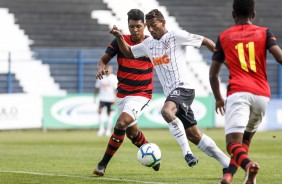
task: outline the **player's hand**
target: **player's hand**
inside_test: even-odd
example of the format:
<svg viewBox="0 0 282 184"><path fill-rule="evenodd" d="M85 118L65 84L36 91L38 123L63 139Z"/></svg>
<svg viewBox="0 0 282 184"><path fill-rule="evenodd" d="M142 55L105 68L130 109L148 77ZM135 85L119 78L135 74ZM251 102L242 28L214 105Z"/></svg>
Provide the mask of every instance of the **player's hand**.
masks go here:
<svg viewBox="0 0 282 184"><path fill-rule="evenodd" d="M217 114L219 113L223 116L225 112L225 109L224 100L222 99L218 100L216 100L215 105L215 107L216 105L215 110Z"/></svg>
<svg viewBox="0 0 282 184"><path fill-rule="evenodd" d="M96 79L101 79L99 80L103 79L103 75L107 74L108 70L105 69L105 67L99 66L98 67L98 71L96 75Z"/></svg>
<svg viewBox="0 0 282 184"><path fill-rule="evenodd" d="M112 34L117 37L119 36L123 36L122 35L120 31L117 27L117 26L114 25L113 28L108 32L111 34Z"/></svg>

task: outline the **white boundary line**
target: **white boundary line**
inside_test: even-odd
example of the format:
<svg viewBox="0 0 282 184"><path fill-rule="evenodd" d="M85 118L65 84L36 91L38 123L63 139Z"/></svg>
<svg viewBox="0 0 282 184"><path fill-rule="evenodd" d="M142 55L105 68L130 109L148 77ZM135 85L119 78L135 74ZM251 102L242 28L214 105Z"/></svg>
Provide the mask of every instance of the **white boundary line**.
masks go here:
<svg viewBox="0 0 282 184"><path fill-rule="evenodd" d="M24 171L16 171L0 170L0 173L9 173L26 174L32 175L49 176L60 177L77 178L89 180L99 180L116 181L120 181L132 183L136 183L153 184L164 184L166 183L158 182L151 182L147 181L131 180L115 178L99 177L92 176L94 177L88 176L81 176L71 175L61 174L43 173L38 172Z"/></svg>

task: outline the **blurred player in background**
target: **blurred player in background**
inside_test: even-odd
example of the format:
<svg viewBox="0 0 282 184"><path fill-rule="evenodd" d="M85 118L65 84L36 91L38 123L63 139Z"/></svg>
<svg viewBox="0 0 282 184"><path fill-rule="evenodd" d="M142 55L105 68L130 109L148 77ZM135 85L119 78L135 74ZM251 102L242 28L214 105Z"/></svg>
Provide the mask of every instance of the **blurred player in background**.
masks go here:
<svg viewBox="0 0 282 184"><path fill-rule="evenodd" d="M116 25L111 31L111 33L116 36L120 47L124 54L129 58L136 58L144 56L148 56L153 63L163 88L165 94L167 98L162 109L162 116L168 124L169 130L181 147L184 158L190 167L192 167L198 163L198 159L193 154L188 143L188 139L198 147L198 148L209 156L213 157L221 163L223 167L223 171L227 168L230 160L217 146L211 138L200 131L197 125L191 106L195 96L195 91L189 80L189 76L187 75L188 69L187 69L184 46L192 46L199 47L202 45L206 46L209 50L213 51L215 45L213 41L202 36L189 33L183 30L179 31L167 31L165 26L166 22L162 14L159 10L155 9L146 14L146 21L147 27L152 37L147 38L141 43L134 46L127 45Z"/></svg>
<svg viewBox="0 0 282 184"><path fill-rule="evenodd" d="M117 99L119 116L115 126L114 131L110 139L103 157L94 171L94 174L98 176L103 176L106 168L110 160L121 145L124 140L125 133L132 143L138 147L148 142L142 132L137 128L137 120L146 106L147 106L152 97L153 81L153 66L149 58L144 56L134 59L127 59L120 51L117 39L114 39L107 49L105 53L102 57L98 65L98 71L96 77L97 79L101 79L105 73L105 66L113 57L117 55L118 69L117 75L118 77ZM133 9L128 12L128 27L131 35L121 35L129 45L135 45L143 41L146 37L144 34L145 25L144 20L144 13L137 9ZM159 171L160 163L152 168L157 171Z"/></svg>
<svg viewBox="0 0 282 184"><path fill-rule="evenodd" d="M117 76L111 72L113 72L113 68L110 64L104 69L107 71L102 80L96 80L94 96L94 100L96 101L96 98L99 97L99 106L98 110L99 118L99 129L97 135L101 136L105 133L106 136L110 136L112 132L112 128L113 114L113 106L116 100L116 96L117 80ZM104 122L102 117L102 113L105 106L107 111L106 113L107 115L107 125L106 130L105 132Z"/></svg>
<svg viewBox="0 0 282 184"><path fill-rule="evenodd" d="M246 177L244 183L248 184L252 184L256 183L256 178L259 168L259 164L250 160L248 153L249 147L251 140L263 118L270 96L270 88L267 80L266 69L266 51L268 50L281 65L282 63L282 52L280 48L276 43L276 39L268 28L264 27L260 27L252 24L255 14L255 4L254 0L234 0L233 5L233 10L232 14L234 19L235 25L219 35L216 46L215 52L212 58L212 62L210 70L210 82L216 101L216 112L225 113L225 130L227 151L231 155L231 159L228 171L221 180L221 184L228 184L232 182L232 178L240 165L246 172ZM221 65L225 62L227 65L230 73L226 104L220 92L218 75L220 71Z"/></svg>

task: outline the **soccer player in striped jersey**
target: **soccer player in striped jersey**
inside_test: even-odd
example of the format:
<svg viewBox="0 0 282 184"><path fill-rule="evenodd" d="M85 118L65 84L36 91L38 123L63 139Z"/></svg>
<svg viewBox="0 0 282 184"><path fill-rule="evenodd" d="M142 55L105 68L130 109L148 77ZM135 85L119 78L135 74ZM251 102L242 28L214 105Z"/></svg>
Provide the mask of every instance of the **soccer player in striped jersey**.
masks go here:
<svg viewBox="0 0 282 184"><path fill-rule="evenodd" d="M121 145L124 139L125 134L132 142L132 143L138 147L148 142L142 132L137 128L137 120L146 106L147 106L152 97L153 81L153 66L149 58L145 56L134 59L127 59L120 51L118 43L115 38L105 51L105 52L98 64L98 71L96 77L97 79L101 79L106 72L105 67L112 58L117 55L118 68L117 75L118 79L117 96L117 100L119 117L114 128L114 132L111 136L104 155L93 173L98 176L103 176L106 168L110 160ZM145 24L144 21L144 13L138 9L133 9L128 12L128 27L131 35L123 35L123 37L129 45L135 45L143 41L147 36L144 35ZM160 164L153 167L156 172L160 169Z"/></svg>
<svg viewBox="0 0 282 184"><path fill-rule="evenodd" d="M193 154L188 143L188 139L198 147L198 148L209 156L213 157L220 162L223 167L223 172L227 168L230 160L228 156L223 153L217 146L215 142L208 136L202 133L198 127L191 106L195 96L195 91L187 75L188 70L186 62L184 46L192 46L199 47L203 45L213 52L215 44L209 39L202 36L190 33L184 30L176 31L167 31L165 26L166 22L162 14L159 10L155 9L146 14L146 21L147 27L152 37L147 38L141 43L130 47L125 41L120 32L115 25L110 32L117 37L120 47L124 54L129 58L136 58L147 55L151 60L163 87L163 90L167 98L161 110L163 117L168 124L169 130L181 147L184 158L189 166L192 167L198 163L198 159Z"/></svg>
<svg viewBox="0 0 282 184"><path fill-rule="evenodd" d="M255 14L255 4L254 0L233 0L233 16L235 25L221 33L218 38L210 69L210 82L216 102L216 112L225 113L225 130L227 151L231 156L231 160L229 166L228 171L220 181L221 184L228 184L232 182L232 178L240 165L246 171L246 175L244 183L249 184L255 184L257 175L259 168L259 164L250 160L248 153L249 147L251 140L263 118L270 96L270 88L267 80L266 69L266 51L268 50L281 65L282 63L282 52L280 48L277 44L276 39L268 28L251 24ZM224 62L227 64L230 74L227 92L227 98L225 104L220 92L218 75L220 71L221 66Z"/></svg>

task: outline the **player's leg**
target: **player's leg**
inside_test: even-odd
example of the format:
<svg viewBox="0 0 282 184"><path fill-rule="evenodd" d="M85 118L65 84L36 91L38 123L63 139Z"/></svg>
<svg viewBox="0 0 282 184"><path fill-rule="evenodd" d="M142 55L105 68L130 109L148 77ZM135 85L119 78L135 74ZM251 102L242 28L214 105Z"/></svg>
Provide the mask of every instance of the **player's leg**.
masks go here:
<svg viewBox="0 0 282 184"><path fill-rule="evenodd" d="M246 129L243 136L243 147L245 148L246 152L248 152L250 143L251 143L252 138L260 125L265 114L265 111L269 102L269 98L266 97L249 94L249 98L251 103L251 107L249 119ZM249 162L244 169L245 169L246 173L246 175L244 183L249 184L255 184L256 182L256 177L258 173L259 169L259 164L256 162Z"/></svg>
<svg viewBox="0 0 282 184"><path fill-rule="evenodd" d="M170 132L180 146L184 157L189 166L192 167L197 164L198 160L193 154L190 147L186 136L184 127L182 121L178 118L176 114L178 113L179 109L178 109L182 101L181 100L180 96L182 95L186 95L186 89L180 88L176 88L178 89L173 90L169 96L168 96L164 105L161 111L162 115L164 119L168 124L168 125ZM194 93L190 95L192 100L193 100L194 96Z"/></svg>
<svg viewBox="0 0 282 184"><path fill-rule="evenodd" d="M231 181L231 180L233 176L237 171L240 166L237 164L235 159L233 155L232 154L231 158L227 172L227 176L225 177L230 178L225 180ZM248 152L250 143L252 138L255 133L256 132L250 132L244 131L242 143L242 147L247 151L245 152ZM224 184L229 182L222 182Z"/></svg>
<svg viewBox="0 0 282 184"><path fill-rule="evenodd" d="M238 92L234 94L227 97L225 111L226 109L225 116L225 131L226 145L227 151L231 157L230 163L229 164L228 171L221 180L221 183L224 184L232 181L233 176L242 162L245 166L249 161L249 159L246 151L242 145L243 133L249 118L250 111L250 107L248 102L244 96Z"/></svg>
<svg viewBox="0 0 282 184"><path fill-rule="evenodd" d="M94 172L97 176L103 176L105 172L105 170L110 160L119 148L121 145L124 139L127 127L134 123L140 112L147 105L149 101L150 100L146 98L134 97L129 96L121 99L119 98L117 101L119 114L120 114L115 126L114 131L110 139L103 158L102 159L99 163Z"/></svg>
<svg viewBox="0 0 282 184"><path fill-rule="evenodd" d="M125 112L123 112L124 106L125 108L126 98L118 98L117 100L118 108L118 112L119 116L115 126L114 131L111 136L107 145L106 150L102 159L98 164L93 173L94 174L98 176L103 176L105 172L105 170L109 162L118 149L121 145L124 139L125 134L127 126L135 120L129 115Z"/></svg>
<svg viewBox="0 0 282 184"><path fill-rule="evenodd" d="M98 115L99 128L97 134L98 136L102 136L103 135L105 131L104 122L102 120L102 116L101 116L105 103L100 101L99 103L98 112L99 117Z"/></svg>
<svg viewBox="0 0 282 184"><path fill-rule="evenodd" d="M255 183L257 172L258 174L259 166L257 162L251 162L248 153L249 147L251 140L263 118L269 99L265 97L261 97L248 93L237 93L232 95L227 98L226 113L226 124L225 128L227 149L228 153L232 155L227 175L225 176L228 177L233 176L237 170L240 165L246 172L246 177L244 183ZM227 182L221 182L225 184Z"/></svg>
<svg viewBox="0 0 282 184"><path fill-rule="evenodd" d="M140 129L138 129L137 123L134 124L129 126L126 130L126 134L127 136L135 146L139 148L144 144L148 143L148 142L144 134L143 133ZM158 171L160 168L160 163L157 164L157 165L152 168L156 171Z"/></svg>
<svg viewBox="0 0 282 184"><path fill-rule="evenodd" d="M223 172L226 172L226 170L228 167L230 160L230 159L216 144L213 139L212 139L207 135L201 132L197 125L188 122L194 117L193 112L190 107L188 117L191 117L185 120L183 119L185 129L187 138L190 141L194 144L202 151L209 156L213 157L214 158L221 164L223 168Z"/></svg>
<svg viewBox="0 0 282 184"><path fill-rule="evenodd" d="M144 109L148 106L148 99L143 97L133 97L129 100L127 101L127 105L126 105L128 110L126 111L128 111L131 109L135 109L135 112L139 112L134 115L134 116L136 119L129 125L128 126L126 130L126 135L136 147L140 147L144 144L148 142L145 136L141 130L139 129L138 128L137 121L138 117L142 114ZM158 171L160 168L160 163L155 166L152 168L156 171ZM139 99L139 103L137 104L136 105L136 100Z"/></svg>
<svg viewBox="0 0 282 184"><path fill-rule="evenodd" d="M146 144L148 142L145 137L145 136L142 131L138 129L137 123L131 126L126 129L126 136L131 140L132 144L133 144L137 147L139 148L140 147L144 144Z"/></svg>

